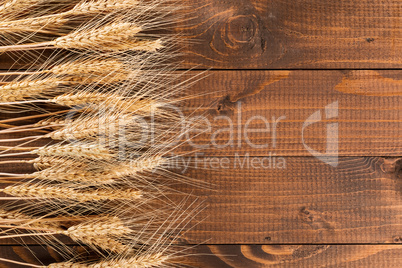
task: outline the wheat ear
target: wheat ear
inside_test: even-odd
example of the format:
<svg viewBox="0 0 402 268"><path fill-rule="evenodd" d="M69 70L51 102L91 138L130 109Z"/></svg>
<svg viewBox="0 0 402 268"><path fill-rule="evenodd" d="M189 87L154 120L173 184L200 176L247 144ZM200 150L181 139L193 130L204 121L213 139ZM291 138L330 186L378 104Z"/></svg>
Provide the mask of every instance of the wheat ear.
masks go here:
<svg viewBox="0 0 402 268"><path fill-rule="evenodd" d="M5 102L11 102L29 97L35 96L44 92L45 91L57 88L58 84L59 86L58 80L51 78L45 79L40 79L29 81L20 81L10 82L4 85L0 85L0 92L2 93L0 97L0 101Z"/></svg>
<svg viewBox="0 0 402 268"><path fill-rule="evenodd" d="M3 34L7 33L26 32L54 33L52 30L60 27L70 20L58 17L46 17L40 18L33 18L21 20L11 21L7 21L0 23L0 33Z"/></svg>
<svg viewBox="0 0 402 268"><path fill-rule="evenodd" d="M57 222L54 222L46 221L46 219L36 219L17 211L13 211L0 209L0 221L3 220L12 220L10 221L16 220L16 222L19 222L19 226L25 226L42 229L58 230L62 230L60 226ZM24 223L26 224L21 224L21 220Z"/></svg>
<svg viewBox="0 0 402 268"><path fill-rule="evenodd" d="M160 267L168 264L169 257L165 256L162 254L148 254L146 255L140 255L135 257L122 259L116 259L100 261L100 262L92 264L78 263L71 262L55 263L42 267L45 268L147 268Z"/></svg>
<svg viewBox="0 0 402 268"><path fill-rule="evenodd" d="M87 144L77 143L75 144L71 144L61 145L57 144L48 146L41 147L32 151L32 153L41 156L50 156L69 157L78 159L80 158L98 160L111 160L114 156L109 150L105 148L100 145L92 144Z"/></svg>
<svg viewBox="0 0 402 268"><path fill-rule="evenodd" d="M94 185L111 184L116 183L116 181L112 176L105 177L103 173L90 171L83 169L79 166L75 166L76 164L70 166L64 165L67 163L63 163L63 167L50 168L29 174L28 174L23 177L28 178L33 178L42 180L59 181L69 181L82 183L90 185Z"/></svg>
<svg viewBox="0 0 402 268"><path fill-rule="evenodd" d="M123 51L132 50L153 52L163 47L161 40L141 40L134 37L141 31L141 27L135 25L131 23L113 23L102 27L91 30L79 30L58 38L52 41L28 44L5 46L0 47L0 52L15 51L37 49L57 48L66 49L81 49L107 51Z"/></svg>
<svg viewBox="0 0 402 268"><path fill-rule="evenodd" d="M49 25L53 27L62 25L69 21L65 16L82 15L88 15L108 11L109 13L123 9L131 9L140 2L136 0L99 0L97 1L82 1L74 6L71 10L55 14L16 20L0 22L1 31L12 32L19 29L24 29L27 31L44 31L40 28ZM4 5L0 6L0 14L4 14L8 15L10 13L21 12L21 8L37 3L42 0L13 0L5 3Z"/></svg>
<svg viewBox="0 0 402 268"><path fill-rule="evenodd" d="M5 4L0 5L0 15L5 16L11 16L20 13L26 9L30 8L35 5L36 5L44 0L7 0L3 3Z"/></svg>
<svg viewBox="0 0 402 268"><path fill-rule="evenodd" d="M53 167L73 167L77 168L84 169L88 168L89 163L87 163L81 159L79 161L74 159L68 159L56 157L46 156L40 156L32 160L24 160L25 162L33 165L36 170L42 170L47 169Z"/></svg>
<svg viewBox="0 0 402 268"><path fill-rule="evenodd" d="M69 11L65 12L64 15L73 15L93 13L104 12L104 11L113 12L114 10L125 9L131 9L135 6L139 4L139 0L99 0L97 1L84 1L80 3L77 4L74 8Z"/></svg>
<svg viewBox="0 0 402 268"><path fill-rule="evenodd" d="M73 200L81 202L95 201L112 200L131 200L141 198L142 196L141 192L132 189L120 190L99 189L95 190L77 190L70 188L50 186L44 186L36 184L26 184L22 185L15 185L9 186L2 190L5 193L16 197L20 197L36 199L56 199Z"/></svg>
<svg viewBox="0 0 402 268"><path fill-rule="evenodd" d="M130 250L130 247L121 243L114 238L117 237L122 237L126 236L132 232L131 228L126 227L120 219L116 217L107 217L102 219L91 222L85 222L78 225L75 225L69 228L61 234L68 236L75 241L83 243L87 245L94 246L107 250L115 252L126 253Z"/></svg>

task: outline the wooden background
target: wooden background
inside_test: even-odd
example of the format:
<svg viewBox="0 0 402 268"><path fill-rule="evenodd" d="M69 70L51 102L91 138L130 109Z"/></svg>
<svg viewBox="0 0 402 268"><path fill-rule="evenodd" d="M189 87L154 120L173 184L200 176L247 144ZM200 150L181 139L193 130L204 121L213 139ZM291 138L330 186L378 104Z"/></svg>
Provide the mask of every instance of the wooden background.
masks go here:
<svg viewBox="0 0 402 268"><path fill-rule="evenodd" d="M243 143L241 147L223 146L231 140L226 131L213 138L222 148L206 148L203 152L204 161L242 161L246 158L263 159L271 154L285 159L287 167L270 169L247 167L217 168L205 167L187 169L186 175L212 184L212 189L195 189L194 193L209 206L196 219L202 221L186 234L185 242L196 245L195 251L203 254L195 258L199 267L401 267L402 255L402 161L402 135L402 46L402 2L398 0L299 0L182 0L187 7L183 12L186 18L176 29L190 39L186 46L183 69L193 68L193 74L207 69L206 77L192 87L191 93L209 93L190 102L192 107L204 107L203 113L214 123L211 131L199 136L193 142L197 144L210 144L213 131L230 126L227 120L215 120L217 115L232 118L235 136L239 135L239 126L244 126L248 118L257 115L268 118L286 116L278 125L276 147L272 143L272 133L259 133L249 134L253 143L268 144L267 148L253 148ZM301 133L303 122L318 109L324 116L325 106L338 101L338 116L309 126L303 138L312 149L323 152L326 147L326 124L337 123L339 131L339 164L335 168L312 156L303 146ZM0 255L22 261L39 263L27 248L12 244L0 246ZM37 256L50 262L61 259L55 252L37 245L33 250ZM12 61L6 55L0 55L0 69L10 69ZM261 124L254 120L249 128L260 128ZM181 149L187 151L192 148L186 143ZM0 267L18 267L14 265L0 264Z"/></svg>

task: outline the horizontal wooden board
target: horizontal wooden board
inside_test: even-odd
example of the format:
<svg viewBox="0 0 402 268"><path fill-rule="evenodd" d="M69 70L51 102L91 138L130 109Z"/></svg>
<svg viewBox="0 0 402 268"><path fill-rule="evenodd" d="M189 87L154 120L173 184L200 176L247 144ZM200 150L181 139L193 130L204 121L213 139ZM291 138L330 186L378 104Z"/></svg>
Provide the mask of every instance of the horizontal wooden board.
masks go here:
<svg viewBox="0 0 402 268"><path fill-rule="evenodd" d="M376 157L350 157L341 158L338 167L334 168L314 158L296 157L277 159L251 157L249 158L227 158L197 159L196 164L185 173L188 177L209 183L209 189L196 189L190 186L184 186L179 190L191 193L205 203L205 208L192 223L195 226L184 235L186 243L231 244L243 244L318 243L393 243L402 241L402 226L401 222L402 212L401 161ZM276 165L283 160L286 165Z"/></svg>
<svg viewBox="0 0 402 268"><path fill-rule="evenodd" d="M185 184L171 186L180 193L168 196L173 200L184 201L181 192L193 194L190 201L197 200L196 204L203 208L187 225L187 232L182 233L182 242L193 244L205 243L212 244L269 244L292 243L398 243L402 241L402 196L401 171L402 161L398 159L377 157L343 157L339 159L339 166L335 168L313 157L288 157L280 158L258 157L223 157L219 158L193 158L185 169L175 171L183 173L186 177L203 183L203 188ZM13 241L1 239L0 243L5 244L13 243ZM20 172L29 172L29 170L19 166ZM36 243L27 239L26 243Z"/></svg>
<svg viewBox="0 0 402 268"><path fill-rule="evenodd" d="M178 2L184 6L177 18L178 23L174 27L174 31L185 37L178 45L185 54L183 67L238 69L302 69L306 68L323 69L345 69L402 68L402 30L401 15L402 5L399 0L363 0L359 1L343 0L329 2L325 0L305 0L301 1L285 0L229 0L225 1L205 0L186 0ZM17 54L0 55L0 69L17 68L28 66L37 60L37 57L25 55L21 60ZM16 66L10 56L14 59L19 59Z"/></svg>
<svg viewBox="0 0 402 268"><path fill-rule="evenodd" d="M343 267L354 268L359 268L363 267L368 268L387 267L400 267L402 246L398 245L277 245L273 246L267 245L213 245L209 246L203 246L198 248L200 253L209 254L196 257L198 267L213 268L243 268L282 267L280 268L301 267L309 268L312 267L324 267L339 268Z"/></svg>
<svg viewBox="0 0 402 268"><path fill-rule="evenodd" d="M206 268L231 268L284 267L328 267L339 268L343 267L354 268L375 268L379 267L396 268L400 267L402 249L402 245L202 245L192 249L193 256L186 258L186 261L192 263L191 267ZM28 249L20 246L0 246L0 258L7 258L26 263L31 263L37 265L48 264L63 261L62 257L51 249L38 246L32 246ZM25 268L25 266L0 262L0 268ZM86 254L79 248L75 248L77 253Z"/></svg>
<svg viewBox="0 0 402 268"><path fill-rule="evenodd" d="M282 156L398 156L402 154L402 70L321 71L298 71L227 71L191 72L182 79L201 79L187 90L183 98L190 98L179 106L182 112L190 114L189 122L198 122L197 130L192 130L182 139L177 153L198 151L209 156L227 156L244 155L265 156L271 154ZM19 116L17 114L8 114L0 113L0 119ZM191 140L184 141L190 136ZM172 109L173 114L178 112ZM41 143L46 144L48 140Z"/></svg>
<svg viewBox="0 0 402 268"><path fill-rule="evenodd" d="M356 1L352 0L343 0L329 2L325 0L305 0L301 1L285 0L280 1L252 0L232 0L224 1L204 0L192 1L187 1L189 8L184 10L189 19L184 21L178 31L187 33L191 41L186 50L189 54L186 58L187 64L192 67L196 65L207 68L242 69L252 69L272 68L276 69L327 68L350 68L354 69L367 68L402 68L402 26L401 17L402 3L398 0L387 0L383 1L367 0Z"/></svg>
<svg viewBox="0 0 402 268"><path fill-rule="evenodd" d="M239 154L247 154L260 156L272 154L291 156L307 156L320 154L351 156L397 156L402 154L402 138L401 134L402 124L402 70L380 71L364 70L366 71L212 71L205 73L205 77L191 88L189 95L198 94L202 96L189 100L185 107L198 108L196 115L202 114L206 119L194 117L192 119L200 124L200 131L192 131L189 136L194 137L192 141L184 144L180 149L193 150L200 150L207 155L224 156Z"/></svg>

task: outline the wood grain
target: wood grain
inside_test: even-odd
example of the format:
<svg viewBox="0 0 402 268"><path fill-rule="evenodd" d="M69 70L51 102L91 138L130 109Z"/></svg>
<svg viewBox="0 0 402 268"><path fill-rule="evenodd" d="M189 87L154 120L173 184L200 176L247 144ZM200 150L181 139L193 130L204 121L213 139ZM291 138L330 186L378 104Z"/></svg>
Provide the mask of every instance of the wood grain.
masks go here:
<svg viewBox="0 0 402 268"><path fill-rule="evenodd" d="M200 255L197 259L198 267L213 268L222 268L279 267L307 267L327 267L338 268L342 267L359 268L363 267L367 268L388 267L400 267L401 259L401 245L210 245L197 248Z"/></svg>
<svg viewBox="0 0 402 268"><path fill-rule="evenodd" d="M278 163L278 159L250 157L251 158L227 158L193 159L196 164L184 174L189 177L210 183L210 189L196 189L190 186L182 186L179 190L193 194L203 201L206 207L190 225L194 227L185 234L185 243L230 244L333 243L398 243L402 241L402 207L401 160L376 157L341 157L338 167L334 168L314 158L302 157L293 157L285 158L285 166L269 165L270 161Z"/></svg>
<svg viewBox="0 0 402 268"><path fill-rule="evenodd" d="M304 0L300 1L286 0L229 0L225 1L205 0L182 0L183 9L179 14L174 31L186 37L178 46L187 54L183 68L188 67L227 69L335 69L402 68L402 25L401 18L402 3L398 0L385 0L381 1L371 0L340 0L329 3L325 0ZM0 69L27 67L38 59L27 55L16 63L9 58L20 59L17 55L2 54L0 58Z"/></svg>
<svg viewBox="0 0 402 268"><path fill-rule="evenodd" d="M186 184L173 186L179 193L168 197L173 200L183 201L182 192L189 193L198 198L204 208L186 227L190 230L183 234L183 243L234 244L330 243L402 243L402 182L402 160L396 158L368 157L343 157L339 159L339 165L335 168L313 157L287 157L282 159L273 157L235 157L219 158L215 157L205 158L199 157L185 160L191 165L185 170L175 170L179 172L184 171L184 176L206 183L202 188ZM9 244L16 242L2 239L0 244ZM24 240L32 245L33 240Z"/></svg>
<svg viewBox="0 0 402 268"><path fill-rule="evenodd" d="M274 267L322 267L375 268L379 267L396 268L400 267L402 249L402 245L203 245L195 247L191 250L195 255L187 258L186 260L196 264L191 267L206 268L227 268ZM39 265L63 261L62 257L49 248L37 246L32 246L28 249L20 246L0 246L0 258L10 258L17 261ZM0 268L25 268L25 266L0 262ZM77 247L74 249L77 253L86 254L81 248Z"/></svg>
<svg viewBox="0 0 402 268"><path fill-rule="evenodd" d="M231 0L225 1L203 0L193 1L188 1L189 8L184 10L189 19L184 21L178 31L187 33L191 41L186 50L189 54L186 58L188 65L192 67L196 65L207 68L242 69L290 69L313 68L321 69L336 68L343 69L400 68L402 64L402 41L402 23L401 19L402 3L397 0L387 0L383 1L365 0L360 1L344 0L329 2L325 0L304 0L300 1L284 0L279 1L255 0Z"/></svg>
<svg viewBox="0 0 402 268"><path fill-rule="evenodd" d="M200 123L200 131L192 131L190 137L194 137L190 142L186 142L180 149L187 150L201 149L205 155L224 156L239 154L267 155L271 152L278 155L295 156L311 156L309 149L330 155L355 156L399 156L402 152L402 139L401 135L402 123L402 70L375 71L371 70L352 70L350 71L212 71L205 73L205 78L191 88L190 94L199 94L201 97L190 100L186 107L197 107L206 119L193 118ZM315 124L310 116L318 112L319 119ZM327 130L328 126L336 126L338 134ZM250 132L256 129L263 129L256 133ZM337 105L337 109L329 107Z"/></svg>

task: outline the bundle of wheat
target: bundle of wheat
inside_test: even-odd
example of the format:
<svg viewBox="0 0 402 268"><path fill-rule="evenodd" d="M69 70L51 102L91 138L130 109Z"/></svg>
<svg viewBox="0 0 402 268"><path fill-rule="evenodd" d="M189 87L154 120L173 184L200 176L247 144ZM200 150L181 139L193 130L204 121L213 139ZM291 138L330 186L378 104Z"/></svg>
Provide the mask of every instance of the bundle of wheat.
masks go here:
<svg viewBox="0 0 402 268"><path fill-rule="evenodd" d="M10 158L0 162L0 167L15 163L32 165L32 173L19 173L0 172L0 183L13 182L0 190L4 195L0 199L10 203L0 210L1 239L31 237L54 248L65 256L69 256L68 246L63 244L59 237L65 237L90 248L98 254L99 260L86 262L76 258L46 266L40 266L4 259L0 260L33 267L155 267L179 266L183 252L173 250L172 246L196 211L185 211L190 203L188 199L176 205L167 197L170 184L157 180L162 173L169 179L187 181L184 176L175 175L163 166L175 157L169 155L186 133L182 126L186 124L186 118L171 106L185 99L178 96L181 90L190 84L190 80L183 80L174 70L174 36L154 30L167 30L175 19L172 14L179 8L173 0L7 0L0 7L0 13L4 18L0 23L0 53L11 53L29 57L43 49L53 49L54 53L40 66L35 65L27 70L1 73L7 79L0 84L0 109L3 113L28 111L32 114L1 120L0 158Z"/></svg>

